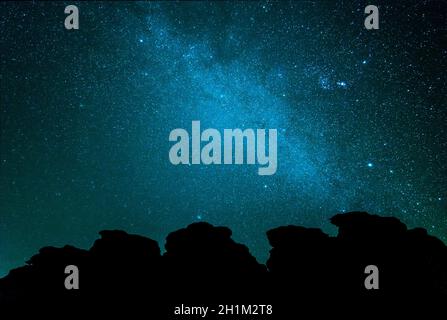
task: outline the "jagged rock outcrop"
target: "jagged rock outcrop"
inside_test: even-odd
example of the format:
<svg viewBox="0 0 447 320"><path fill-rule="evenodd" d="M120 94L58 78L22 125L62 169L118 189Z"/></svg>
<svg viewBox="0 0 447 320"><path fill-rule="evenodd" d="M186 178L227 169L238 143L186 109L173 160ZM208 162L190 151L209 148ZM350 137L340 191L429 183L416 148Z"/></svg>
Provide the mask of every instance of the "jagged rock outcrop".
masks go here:
<svg viewBox="0 0 447 320"><path fill-rule="evenodd" d="M357 305L373 301L375 308L389 308L391 302L395 307L400 302L416 301L420 304L447 298L447 248L442 241L427 234L426 230L419 228L408 230L406 226L396 218L381 217L362 212L335 215L330 221L339 228L338 236L329 236L319 229L296 226L283 226L268 231L267 236L272 248L266 266L257 262L245 245L233 241L231 230L225 227L216 227L204 222L195 223L168 235L165 246L166 251L162 256L158 243L151 239L117 230L100 232L100 237L88 251L68 246L60 248L44 247L22 267L13 270L0 281L0 309L29 310L34 306L41 308L69 308L75 305L80 309L99 310L144 310L158 319L170 318L173 304L190 301L204 303L275 303L277 310L275 314L278 320L288 316L299 300L302 307L310 307L314 301L324 304L348 301ZM80 271L80 290L66 290L64 286L66 265L76 265ZM368 264L378 266L380 273L380 290L365 290L365 268Z"/></svg>

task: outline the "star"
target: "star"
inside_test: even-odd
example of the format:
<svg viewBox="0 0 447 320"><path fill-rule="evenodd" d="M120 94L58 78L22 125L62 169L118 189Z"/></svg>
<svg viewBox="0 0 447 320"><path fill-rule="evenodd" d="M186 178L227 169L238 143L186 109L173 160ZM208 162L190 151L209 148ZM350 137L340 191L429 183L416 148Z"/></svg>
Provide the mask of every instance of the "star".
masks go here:
<svg viewBox="0 0 447 320"><path fill-rule="evenodd" d="M337 86L344 88L348 87L347 86L347 83L344 81L338 81L336 82Z"/></svg>

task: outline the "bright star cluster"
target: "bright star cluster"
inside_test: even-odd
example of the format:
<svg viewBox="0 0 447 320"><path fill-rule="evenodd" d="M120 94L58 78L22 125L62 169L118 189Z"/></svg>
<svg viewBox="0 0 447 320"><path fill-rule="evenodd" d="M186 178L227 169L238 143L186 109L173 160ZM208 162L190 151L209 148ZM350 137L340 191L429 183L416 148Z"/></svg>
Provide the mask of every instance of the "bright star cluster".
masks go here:
<svg viewBox="0 0 447 320"><path fill-rule="evenodd" d="M261 262L267 258L269 248L264 232L275 226L293 224L323 228L327 232L335 232L327 220L336 213L358 210L397 217L412 227L421 226L445 241L447 233L447 154L446 57L446 4L442 1L397 3L379 6L380 30L366 30L364 26L364 4L339 2L262 2L78 2L81 29L68 31L63 27L65 2L1 3L0 138L0 275L21 264L42 246L70 244L88 248L102 229L119 229L148 236L162 243L168 233L195 221L205 221L231 227L236 240L245 243ZM245 165L221 166L192 165L174 166L169 162L169 132L176 128L190 129L192 120L200 120L202 128L273 128L278 130L278 170L274 176L258 176L256 166Z"/></svg>

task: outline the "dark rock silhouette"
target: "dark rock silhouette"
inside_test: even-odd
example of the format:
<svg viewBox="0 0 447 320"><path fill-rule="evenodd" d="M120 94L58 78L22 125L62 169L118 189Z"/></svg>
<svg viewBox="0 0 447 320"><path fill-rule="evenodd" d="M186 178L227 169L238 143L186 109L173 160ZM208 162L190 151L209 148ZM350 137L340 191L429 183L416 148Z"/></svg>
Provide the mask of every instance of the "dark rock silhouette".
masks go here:
<svg viewBox="0 0 447 320"><path fill-rule="evenodd" d="M216 227L204 222L191 224L186 228L173 232L167 236L165 248L166 252L163 257L166 264L174 273L184 275L194 275L201 276L206 269L208 274L216 276L235 276L239 275L246 276L257 276L266 270L265 266L259 264L251 254L246 246L234 242L231 238L232 233L230 229L225 227Z"/></svg>
<svg viewBox="0 0 447 320"><path fill-rule="evenodd" d="M319 229L299 227L300 226L288 226L274 229L267 232L269 242L273 248L270 252L270 257L267 262L268 269L275 279L274 283L280 284L276 291L281 291L281 284L286 283L293 286L298 286L308 294L315 289L318 294L322 293L320 288L324 288L334 276L330 268L334 265L333 256L333 249L334 245L331 238Z"/></svg>
<svg viewBox="0 0 447 320"><path fill-rule="evenodd" d="M76 307L78 311L85 309L112 313L125 310L142 311L159 319L171 318L175 306L183 303L216 305L225 303L270 304L275 305L274 319L284 319L297 312L297 303L301 312L306 309L315 311L314 305L336 305L335 310L348 302L359 306L372 304L378 310L401 310L410 306L427 306L447 297L447 248L442 241L427 234L426 230L419 228L410 230L396 218L382 217L362 212L335 215L330 221L339 228L338 236L330 237L319 229L290 226L279 227L266 232L272 248L266 266L257 262L246 246L236 243L231 237L231 230L225 227L216 227L204 222L192 224L168 235L163 256L156 241L137 235L130 235L123 231L102 231L90 250L83 250L68 246L62 248L44 247L23 266L13 270L0 281L0 311L13 310L63 309ZM76 265L80 271L80 290L66 290L64 286L64 270L67 265ZM379 269L380 290L367 290L364 285L366 265L376 265ZM211 314L207 318L219 317Z"/></svg>
<svg viewBox="0 0 447 320"><path fill-rule="evenodd" d="M27 265L13 270L4 278L0 280L0 305L2 306L10 304L15 305L25 305L34 301L37 303L46 299L55 299L60 300L76 298L77 292L65 290L64 281L66 276L64 270L67 265L75 265L83 269L87 264L89 252L87 251L70 246L65 246L61 248L47 247L40 249L38 254L32 257L27 261ZM44 294L42 294L42 288L44 288Z"/></svg>
<svg viewBox="0 0 447 320"><path fill-rule="evenodd" d="M265 266L258 263L254 257L250 254L248 248L244 245L234 242L231 238L232 233L230 229L225 227L216 227L204 222L191 224L186 228L173 232L167 236L165 247L166 251L163 256L164 270L167 277L177 288L176 294L194 296L201 300L210 298L209 294L218 286L220 290L214 293L221 298L229 292L234 296L240 296L248 293L246 287L251 291L267 271ZM194 292L190 288L198 285L200 289ZM240 286L241 280L250 285ZM208 279L203 281L200 279Z"/></svg>
<svg viewBox="0 0 447 320"><path fill-rule="evenodd" d="M144 291L151 282L152 279L159 279L161 270L161 258L160 249L157 242L151 239L137 235L130 235L123 231L115 230L100 231L101 238L95 241L89 252L89 264L86 271L84 286L89 295L88 300L96 300L95 297L100 296L104 300L106 305L115 300L119 301L119 295L117 292L125 293L126 299L136 301L139 299L140 293Z"/></svg>

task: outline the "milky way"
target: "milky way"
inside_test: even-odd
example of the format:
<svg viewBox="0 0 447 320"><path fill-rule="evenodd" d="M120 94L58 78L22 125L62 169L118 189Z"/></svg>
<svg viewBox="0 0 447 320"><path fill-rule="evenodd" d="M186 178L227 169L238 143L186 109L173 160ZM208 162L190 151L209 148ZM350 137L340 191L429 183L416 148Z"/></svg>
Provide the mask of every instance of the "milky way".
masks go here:
<svg viewBox="0 0 447 320"><path fill-rule="evenodd" d="M80 30L64 30L64 3L1 3L1 31L0 256L0 275L20 265L42 246L71 244L88 249L100 230L115 228L146 235L162 243L168 232L200 220L231 227L236 240L245 243L262 262L270 250L264 232L277 225L295 224L322 228L328 232L335 232L328 220L335 213L358 210L397 217L412 227L421 226L445 241L447 233L446 130L446 3L439 1L380 5L380 30L366 30L364 26L364 4L322 2L174 3L79 3ZM278 171L273 176L258 176L255 166L173 166L169 161L169 132L175 128L190 128L192 120L200 120L203 128L274 128L278 130Z"/></svg>

